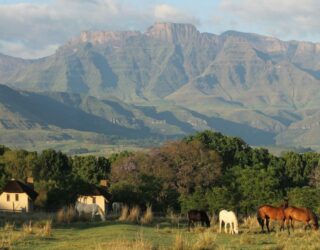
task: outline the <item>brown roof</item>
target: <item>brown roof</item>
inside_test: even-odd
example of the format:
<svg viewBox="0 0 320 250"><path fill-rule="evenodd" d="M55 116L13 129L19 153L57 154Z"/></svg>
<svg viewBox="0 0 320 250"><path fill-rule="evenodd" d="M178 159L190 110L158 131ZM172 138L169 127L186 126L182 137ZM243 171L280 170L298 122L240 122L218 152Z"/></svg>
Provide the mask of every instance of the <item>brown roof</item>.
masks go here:
<svg viewBox="0 0 320 250"><path fill-rule="evenodd" d="M25 193L33 200L35 200L38 195L39 194L32 189L29 185L25 184L20 181L16 180L9 180L3 189L2 192L13 193Z"/></svg>
<svg viewBox="0 0 320 250"><path fill-rule="evenodd" d="M93 185L85 192L80 193L80 195L87 196L97 196L101 195L104 196L105 199L109 201L111 198L111 194L109 193L107 188L102 186L97 186Z"/></svg>

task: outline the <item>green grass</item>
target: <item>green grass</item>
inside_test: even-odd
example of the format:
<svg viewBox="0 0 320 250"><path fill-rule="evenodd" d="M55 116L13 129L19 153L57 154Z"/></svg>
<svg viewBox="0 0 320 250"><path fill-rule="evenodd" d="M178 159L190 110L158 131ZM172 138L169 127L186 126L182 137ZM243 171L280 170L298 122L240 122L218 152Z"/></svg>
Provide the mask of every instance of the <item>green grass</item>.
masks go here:
<svg viewBox="0 0 320 250"><path fill-rule="evenodd" d="M220 234L216 225L209 229L197 227L189 232L184 223L180 225L180 228L172 225L167 221L163 219L158 219L150 226L143 226L134 224L122 223L115 220L104 222L78 222L67 226L59 225L53 225L52 234L49 236L43 236L35 231L31 233L25 233L22 227L17 226L13 231L7 231L3 228L0 230L1 240L10 235L12 249L71 249L116 249L113 246L126 243L142 242L152 245L153 249L173 249L178 234L185 244L185 249L305 249L319 249L320 243L320 233L298 229L289 235L287 232L273 232L270 234L261 234L259 228L249 228L244 225L240 226L240 235ZM141 250L150 248L140 248Z"/></svg>
<svg viewBox="0 0 320 250"><path fill-rule="evenodd" d="M147 141L131 140L106 138L102 135L89 132L82 132L74 130L61 130L57 128L49 130L44 130L40 129L28 130L12 129L8 130L4 129L0 129L0 143L14 149L19 148L31 151L41 151L50 148L61 151L68 154L72 150L77 150L81 148L88 150L88 155L96 155L107 156L113 153L121 152L126 150L131 151L145 150L146 146L150 146Z"/></svg>

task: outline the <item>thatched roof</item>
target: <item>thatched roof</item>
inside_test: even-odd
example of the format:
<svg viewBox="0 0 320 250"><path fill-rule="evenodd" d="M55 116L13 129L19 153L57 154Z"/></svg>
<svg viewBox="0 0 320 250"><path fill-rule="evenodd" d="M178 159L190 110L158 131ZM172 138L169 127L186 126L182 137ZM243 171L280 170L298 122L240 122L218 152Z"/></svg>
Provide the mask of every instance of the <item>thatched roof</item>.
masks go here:
<svg viewBox="0 0 320 250"><path fill-rule="evenodd" d="M2 192L13 193L26 193L29 197L30 199L35 200L38 195L38 193L33 190L33 188L26 184L21 182L22 181L14 180L15 179L8 181L4 188L3 188Z"/></svg>
<svg viewBox="0 0 320 250"><path fill-rule="evenodd" d="M83 192L82 192L78 195L85 196L103 196L106 200L110 201L112 196L111 195L108 191L107 187L99 186L92 185L87 191Z"/></svg>

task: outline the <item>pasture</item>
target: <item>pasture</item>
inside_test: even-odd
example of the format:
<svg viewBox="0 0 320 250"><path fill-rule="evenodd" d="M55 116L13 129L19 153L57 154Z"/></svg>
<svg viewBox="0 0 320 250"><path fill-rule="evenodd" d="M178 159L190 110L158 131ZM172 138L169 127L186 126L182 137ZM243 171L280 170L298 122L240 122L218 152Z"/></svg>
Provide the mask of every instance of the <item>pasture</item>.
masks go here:
<svg viewBox="0 0 320 250"><path fill-rule="evenodd" d="M278 224L272 222L270 227L275 229L269 234L264 234L260 233L260 229L254 217L244 219L239 226L239 235L231 235L223 233L218 233L219 227L219 223L215 220L210 228L204 228L197 226L189 232L187 228L187 222L183 219L155 217L150 225L142 225L134 223L122 222L115 218L110 218L105 222L96 221L90 222L81 221L68 224L62 224L51 220L47 217L29 222L24 222L18 218L16 224L11 216L10 221L6 222L2 220L3 224L0 231L0 249L90 249L98 250L103 249L113 250L118 249L134 249L138 250L155 249L175 249L179 250L188 249L277 249L319 249L320 243L320 232L309 230L305 232L299 224L295 231L288 235L287 231L283 232L278 232Z"/></svg>

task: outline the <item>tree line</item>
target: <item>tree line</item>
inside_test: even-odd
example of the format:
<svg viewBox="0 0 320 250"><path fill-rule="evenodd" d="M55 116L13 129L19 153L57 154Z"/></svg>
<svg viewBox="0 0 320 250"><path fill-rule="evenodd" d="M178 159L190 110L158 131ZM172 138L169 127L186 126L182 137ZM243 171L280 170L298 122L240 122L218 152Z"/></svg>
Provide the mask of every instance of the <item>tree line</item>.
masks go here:
<svg viewBox="0 0 320 250"><path fill-rule="evenodd" d="M251 147L239 138L226 136L212 131L203 131L176 141L168 142L159 147L137 152L124 152L113 154L109 157L81 156L70 157L62 153L50 149L39 153L20 150L11 150L5 147L0 147L0 183L2 187L9 178L23 179L31 175L35 177L35 188L40 194L37 200L37 205L44 207L57 207L74 202L78 192L84 189L90 184L98 184L100 179L109 179L111 184L110 189L114 201L124 202L130 205L152 205L153 209L162 213L169 209L183 212L193 208L209 210L216 213L221 209L231 209L242 214L251 214L261 204L269 204L280 205L285 197L289 198L289 204L309 207L320 213L320 154L315 152L298 153L292 152L286 152L279 156L275 156L269 153L267 149Z"/></svg>

